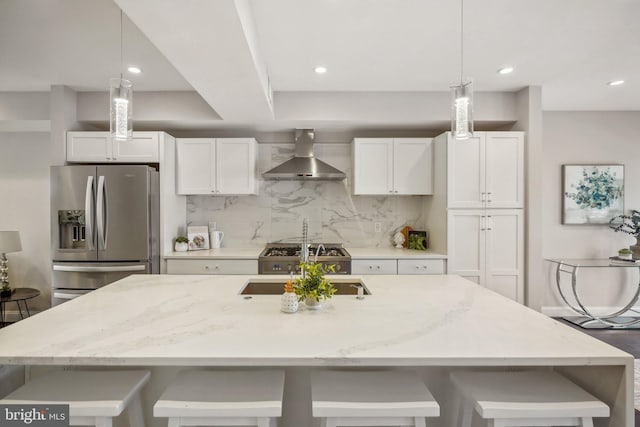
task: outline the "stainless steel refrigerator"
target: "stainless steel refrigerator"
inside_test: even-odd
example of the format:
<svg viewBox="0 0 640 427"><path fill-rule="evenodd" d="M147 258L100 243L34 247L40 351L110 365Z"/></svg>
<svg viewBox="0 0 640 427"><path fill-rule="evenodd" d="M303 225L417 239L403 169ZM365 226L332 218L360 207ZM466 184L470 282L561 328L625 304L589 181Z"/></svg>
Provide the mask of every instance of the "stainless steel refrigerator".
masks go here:
<svg viewBox="0 0 640 427"><path fill-rule="evenodd" d="M82 165L78 166L51 166L51 237L53 266L52 281L52 304L57 305L134 273L159 273L159 187L158 172L151 167L144 165Z"/></svg>

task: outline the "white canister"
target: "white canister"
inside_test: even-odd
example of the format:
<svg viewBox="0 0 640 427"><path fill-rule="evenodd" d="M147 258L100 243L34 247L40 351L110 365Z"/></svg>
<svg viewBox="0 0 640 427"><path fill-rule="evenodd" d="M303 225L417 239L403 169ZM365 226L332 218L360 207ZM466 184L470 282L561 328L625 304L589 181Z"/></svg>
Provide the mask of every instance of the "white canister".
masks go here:
<svg viewBox="0 0 640 427"><path fill-rule="evenodd" d="M210 241L211 239L211 248L220 248L224 237L224 233L222 231L216 230L211 232Z"/></svg>
<svg viewBox="0 0 640 427"><path fill-rule="evenodd" d="M284 292L281 297L281 311L287 313L293 313L298 311L299 305L298 299L297 295L293 292Z"/></svg>

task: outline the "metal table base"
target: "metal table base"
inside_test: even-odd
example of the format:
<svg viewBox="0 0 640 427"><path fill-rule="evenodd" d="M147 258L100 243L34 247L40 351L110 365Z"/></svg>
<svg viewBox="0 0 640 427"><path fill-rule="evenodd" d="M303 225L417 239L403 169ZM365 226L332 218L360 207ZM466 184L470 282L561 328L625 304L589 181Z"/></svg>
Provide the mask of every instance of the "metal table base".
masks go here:
<svg viewBox="0 0 640 427"><path fill-rule="evenodd" d="M592 267L608 267L637 268L640 274L640 265L613 265L609 264L609 260L558 260L552 259L548 261L556 263L556 285L560 295L566 305L579 315L563 317L566 320L587 329L604 329L613 328L640 329L640 317L622 315L632 310L632 308L636 303L640 295L640 278L633 296L621 309L609 314L599 316L592 313L581 301L577 291L577 280L578 272L581 267L587 268ZM571 290L577 306L571 303L565 294L560 283L562 273L570 275L571 279Z"/></svg>

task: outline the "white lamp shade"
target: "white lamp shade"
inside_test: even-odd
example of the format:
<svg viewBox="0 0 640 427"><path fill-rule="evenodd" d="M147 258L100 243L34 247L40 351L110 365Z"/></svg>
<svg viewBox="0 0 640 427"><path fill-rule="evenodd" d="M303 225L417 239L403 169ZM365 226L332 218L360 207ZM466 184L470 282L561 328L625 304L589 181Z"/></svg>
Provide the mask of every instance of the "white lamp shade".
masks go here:
<svg viewBox="0 0 640 427"><path fill-rule="evenodd" d="M7 253L20 251L22 250L20 238L20 235L18 231L0 231L0 253Z"/></svg>

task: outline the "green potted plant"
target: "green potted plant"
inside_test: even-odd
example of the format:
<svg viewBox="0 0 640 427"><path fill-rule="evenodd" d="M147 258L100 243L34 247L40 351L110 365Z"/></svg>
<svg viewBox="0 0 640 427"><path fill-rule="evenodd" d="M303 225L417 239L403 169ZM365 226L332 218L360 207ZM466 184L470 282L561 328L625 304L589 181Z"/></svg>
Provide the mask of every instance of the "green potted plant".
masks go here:
<svg viewBox="0 0 640 427"><path fill-rule="evenodd" d="M630 215L619 215L613 218L609 222L609 227L613 229L616 232L622 232L634 236L636 239L636 243L628 248L631 250L633 259L640 259L640 211L632 210Z"/></svg>
<svg viewBox="0 0 640 427"><path fill-rule="evenodd" d="M623 248L618 251L618 258L625 259L632 259L632 252L631 250L627 248Z"/></svg>
<svg viewBox="0 0 640 427"><path fill-rule="evenodd" d="M174 250L177 252L184 252L188 251L188 238L184 236L178 236L175 240Z"/></svg>
<svg viewBox="0 0 640 427"><path fill-rule="evenodd" d="M330 298L335 294L336 290L329 279L324 276L326 272L334 272L334 266L330 265L324 268L322 264L311 262L301 262L300 267L302 275L294 280L294 289L299 301L304 301L308 307L316 309L321 307L321 300L325 300Z"/></svg>

